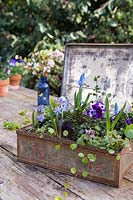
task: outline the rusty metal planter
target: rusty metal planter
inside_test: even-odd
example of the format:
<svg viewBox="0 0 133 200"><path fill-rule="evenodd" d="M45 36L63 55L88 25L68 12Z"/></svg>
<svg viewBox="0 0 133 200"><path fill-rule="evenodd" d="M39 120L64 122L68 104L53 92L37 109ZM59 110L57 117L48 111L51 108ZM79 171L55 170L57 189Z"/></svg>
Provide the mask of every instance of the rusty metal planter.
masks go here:
<svg viewBox="0 0 133 200"><path fill-rule="evenodd" d="M18 160L26 163L33 164L64 173L72 175L70 169L74 166L77 170L76 176L82 178L110 185L115 187L119 187L123 177L126 172L133 163L132 154L131 150L128 148L124 148L120 153L120 160L116 160L116 155L112 155L103 150L98 149L93 147L79 147L74 150L70 150L70 146L73 142L69 140L61 138L46 137L42 139L37 135L33 134L28 134L26 126L24 128L17 130L17 156ZM82 164L81 160L78 156L79 151L85 154L92 153L96 156L96 162L89 162L85 165ZM83 170L88 171L89 175L85 178L81 175ZM61 144L61 149L56 151L55 145Z"/></svg>

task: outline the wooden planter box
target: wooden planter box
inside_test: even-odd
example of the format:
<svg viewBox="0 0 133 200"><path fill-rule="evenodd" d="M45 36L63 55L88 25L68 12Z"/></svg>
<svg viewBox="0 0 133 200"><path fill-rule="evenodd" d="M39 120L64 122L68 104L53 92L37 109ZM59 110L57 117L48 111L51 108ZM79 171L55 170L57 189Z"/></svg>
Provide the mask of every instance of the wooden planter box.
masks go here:
<svg viewBox="0 0 133 200"><path fill-rule="evenodd" d="M43 139L39 138L39 136L29 134L25 126L24 128L17 130L17 156L18 160L26 163L33 164L61 172L67 174L72 175L70 169L74 166L77 170L76 176L82 178L110 185L115 187L119 187L123 177L126 172L133 163L132 154L129 148L124 148L120 153L120 160L116 160L116 155L109 154L103 150L91 147L79 147L74 150L70 150L70 146L73 142L69 140L65 139L54 138L46 137ZM93 153L96 157L96 162L89 162L85 165L81 162L81 158L77 157L79 152L83 152L85 156L89 153ZM83 170L85 170L89 172L88 176L85 178L81 175ZM56 151L55 145L61 144L61 149Z"/></svg>

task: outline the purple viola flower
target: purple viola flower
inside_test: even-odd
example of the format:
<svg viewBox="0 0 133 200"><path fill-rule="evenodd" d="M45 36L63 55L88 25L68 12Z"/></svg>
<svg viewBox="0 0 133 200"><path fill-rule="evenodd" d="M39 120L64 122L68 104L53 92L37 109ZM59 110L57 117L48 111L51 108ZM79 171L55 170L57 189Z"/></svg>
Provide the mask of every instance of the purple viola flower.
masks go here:
<svg viewBox="0 0 133 200"><path fill-rule="evenodd" d="M85 83L86 77L85 79L85 74L83 74L85 73L81 74L80 79L78 81L79 86L82 87Z"/></svg>
<svg viewBox="0 0 133 200"><path fill-rule="evenodd" d="M37 109L38 112L43 112L44 105L39 105Z"/></svg>
<svg viewBox="0 0 133 200"><path fill-rule="evenodd" d="M97 102L94 104L92 104L92 108L91 108L87 111L87 115L90 117L91 117L98 118L96 119L102 118L103 113L106 111L105 105L101 102Z"/></svg>
<svg viewBox="0 0 133 200"><path fill-rule="evenodd" d="M96 102L96 103L92 105L92 108L95 110L101 110L102 114L103 113L107 110L106 109L105 105L101 102Z"/></svg>
<svg viewBox="0 0 133 200"><path fill-rule="evenodd" d="M16 66L17 60L15 58L11 58L9 62L9 65L12 66Z"/></svg>
<svg viewBox="0 0 133 200"><path fill-rule="evenodd" d="M90 108L91 109L87 110L87 116L92 117L93 117L96 111L94 109Z"/></svg>
<svg viewBox="0 0 133 200"><path fill-rule="evenodd" d="M9 65L12 66L16 66L17 63L21 63L24 64L25 63L24 60L20 59L18 57L16 58L11 58L9 62Z"/></svg>
<svg viewBox="0 0 133 200"><path fill-rule="evenodd" d="M126 120L126 124L128 125L132 124L131 120L128 118Z"/></svg>
<svg viewBox="0 0 133 200"><path fill-rule="evenodd" d="M37 116L37 120L40 122L43 122L44 120L44 116L45 115L41 114Z"/></svg>
<svg viewBox="0 0 133 200"><path fill-rule="evenodd" d="M10 75L10 70L11 72L10 68L6 68L5 72L6 72L7 75Z"/></svg>
<svg viewBox="0 0 133 200"><path fill-rule="evenodd" d="M93 117L97 119L98 119L102 118L103 114L102 110L101 109L97 109Z"/></svg>

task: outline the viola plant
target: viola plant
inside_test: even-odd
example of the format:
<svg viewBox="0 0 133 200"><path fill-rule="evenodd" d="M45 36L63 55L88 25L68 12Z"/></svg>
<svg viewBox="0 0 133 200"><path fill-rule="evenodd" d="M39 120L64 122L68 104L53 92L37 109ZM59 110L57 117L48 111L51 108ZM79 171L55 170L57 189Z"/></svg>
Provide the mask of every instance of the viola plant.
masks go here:
<svg viewBox="0 0 133 200"><path fill-rule="evenodd" d="M3 68L5 67L2 68L1 66L0 71L0 80L5 80L9 77L10 73L10 68Z"/></svg>
<svg viewBox="0 0 133 200"><path fill-rule="evenodd" d="M11 73L11 75L17 75L18 74L23 75L24 71L24 65L25 63L21 56L16 55L15 57L10 59L9 64L10 69Z"/></svg>
<svg viewBox="0 0 133 200"><path fill-rule="evenodd" d="M85 74L82 74L78 81L79 89L74 95L74 105L69 105L67 98L62 96L58 99L51 98L50 105L46 106L40 105L36 113L34 110L32 117L32 123L34 131L38 134L43 138L47 134L51 137L56 137L68 139L73 141L73 144L69 147L73 150L79 146L86 146L90 145L107 151L111 154L117 153L121 151L124 146L129 147L130 140L133 140L133 114L132 110L129 112L125 112L126 102L120 110L118 108L117 102L114 104L112 112L112 106L110 103L110 95L105 96L104 94L101 94L100 89L97 83L98 83L99 76L94 78L95 87L88 94L85 99L82 98L85 87L88 87L85 82L86 82ZM81 152L80 156L83 163L87 162L87 158L91 161L95 161L95 155L88 154L86 158ZM72 173L76 173L75 169L71 169ZM82 174L86 175L85 170Z"/></svg>

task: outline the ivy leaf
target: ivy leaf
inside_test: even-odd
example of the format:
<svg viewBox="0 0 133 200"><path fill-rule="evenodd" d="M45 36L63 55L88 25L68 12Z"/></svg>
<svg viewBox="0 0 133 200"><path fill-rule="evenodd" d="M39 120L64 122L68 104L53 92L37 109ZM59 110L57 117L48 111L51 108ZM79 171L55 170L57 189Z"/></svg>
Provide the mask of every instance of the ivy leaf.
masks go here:
<svg viewBox="0 0 133 200"><path fill-rule="evenodd" d="M87 171L83 171L82 174L83 177L87 177L89 173Z"/></svg>
<svg viewBox="0 0 133 200"><path fill-rule="evenodd" d="M80 152L78 155L81 159L82 158L84 157L84 154Z"/></svg>
<svg viewBox="0 0 133 200"><path fill-rule="evenodd" d="M82 163L86 165L88 162L88 161L87 157L83 157L82 159Z"/></svg>
<svg viewBox="0 0 133 200"><path fill-rule="evenodd" d="M55 196L55 200L62 200L62 198L58 196Z"/></svg>
<svg viewBox="0 0 133 200"><path fill-rule="evenodd" d="M73 167L74 168L70 168L72 169L70 170L72 174L75 174L77 171L77 169Z"/></svg>
<svg viewBox="0 0 133 200"><path fill-rule="evenodd" d="M55 145L55 149L58 150L62 149L60 148L62 147L58 144L59 145Z"/></svg>
<svg viewBox="0 0 133 200"><path fill-rule="evenodd" d="M54 133L54 129L50 127L48 127L48 133L53 134Z"/></svg>
<svg viewBox="0 0 133 200"><path fill-rule="evenodd" d="M89 161L94 162L96 161L96 157L92 154L91 153L87 155L87 156L89 160Z"/></svg>
<svg viewBox="0 0 133 200"><path fill-rule="evenodd" d="M120 160L120 154L117 154L116 159L116 160Z"/></svg>
<svg viewBox="0 0 133 200"><path fill-rule="evenodd" d="M108 150L109 154L114 154L116 152L114 150L110 149Z"/></svg>
<svg viewBox="0 0 133 200"><path fill-rule="evenodd" d="M64 137L68 136L69 132L66 130L63 131L63 136L66 136Z"/></svg>
<svg viewBox="0 0 133 200"><path fill-rule="evenodd" d="M75 150L77 148L77 144L71 144L70 147L71 150Z"/></svg>
<svg viewBox="0 0 133 200"><path fill-rule="evenodd" d="M77 144L80 144L78 145L84 146L85 144L82 138L78 138L80 139L77 139Z"/></svg>
<svg viewBox="0 0 133 200"><path fill-rule="evenodd" d="M65 191L64 193L64 197L68 197L68 192Z"/></svg>
<svg viewBox="0 0 133 200"><path fill-rule="evenodd" d="M64 183L64 188L66 191L69 187L69 184L68 183Z"/></svg>

